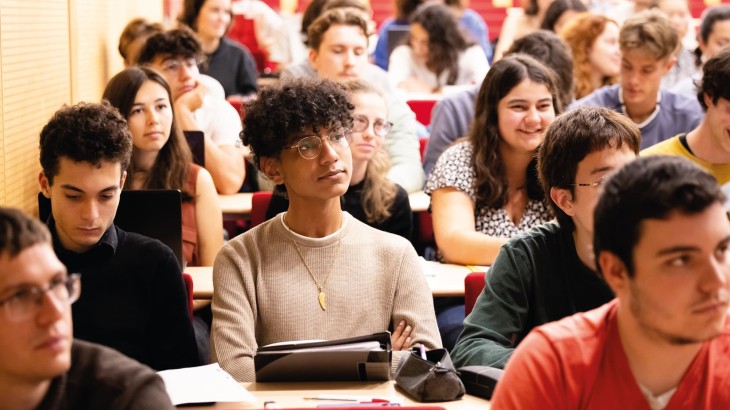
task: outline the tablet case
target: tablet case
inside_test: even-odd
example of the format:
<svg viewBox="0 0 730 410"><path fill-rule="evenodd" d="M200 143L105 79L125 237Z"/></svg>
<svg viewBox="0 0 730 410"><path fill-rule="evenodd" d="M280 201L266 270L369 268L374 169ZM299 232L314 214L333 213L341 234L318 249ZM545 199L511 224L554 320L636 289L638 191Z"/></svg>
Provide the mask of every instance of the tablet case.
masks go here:
<svg viewBox="0 0 730 410"><path fill-rule="evenodd" d="M279 344L275 346L266 346L259 348L254 358L254 362L257 382L333 381L386 381L390 379L391 351L391 341L389 332L381 332L376 334L322 342ZM380 350L347 350L346 345L359 343L373 341L380 343Z"/></svg>
<svg viewBox="0 0 730 410"><path fill-rule="evenodd" d="M468 394L485 398L490 400L497 384L503 373L502 369L486 366L466 366L456 370L460 373L461 379Z"/></svg>

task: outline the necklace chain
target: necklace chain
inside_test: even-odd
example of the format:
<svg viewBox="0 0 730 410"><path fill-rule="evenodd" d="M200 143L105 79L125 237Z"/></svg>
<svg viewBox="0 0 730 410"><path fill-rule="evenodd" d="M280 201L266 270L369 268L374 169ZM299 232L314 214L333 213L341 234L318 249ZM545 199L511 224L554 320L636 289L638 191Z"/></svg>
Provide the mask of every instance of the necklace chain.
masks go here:
<svg viewBox="0 0 730 410"><path fill-rule="evenodd" d="M305 266L306 269L318 289L318 301L322 310L326 311L326 295L324 292L324 288L330 276L341 246L342 232L343 230L341 221L340 227L340 231L338 238L337 248L331 260L325 277L321 285L317 280L311 269L309 267L304 256L295 239L292 231L286 222L286 213L283 218L286 227L290 234L290 239L294 245L297 252Z"/></svg>

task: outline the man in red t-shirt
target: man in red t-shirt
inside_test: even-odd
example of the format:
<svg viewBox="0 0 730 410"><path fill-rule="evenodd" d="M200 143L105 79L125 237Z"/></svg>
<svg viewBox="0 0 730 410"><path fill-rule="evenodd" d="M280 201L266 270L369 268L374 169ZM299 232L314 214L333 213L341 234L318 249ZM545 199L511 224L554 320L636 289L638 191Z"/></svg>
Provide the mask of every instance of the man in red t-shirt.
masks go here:
<svg viewBox="0 0 730 410"><path fill-rule="evenodd" d="M730 324L727 320L730 295L730 226L723 204L725 199L714 178L687 160L677 157L655 156L638 159L619 170L606 184L595 211L594 247L600 271L616 295L616 299L599 308L536 328L516 349L495 392L491 408L590 409L705 409L730 408Z"/></svg>

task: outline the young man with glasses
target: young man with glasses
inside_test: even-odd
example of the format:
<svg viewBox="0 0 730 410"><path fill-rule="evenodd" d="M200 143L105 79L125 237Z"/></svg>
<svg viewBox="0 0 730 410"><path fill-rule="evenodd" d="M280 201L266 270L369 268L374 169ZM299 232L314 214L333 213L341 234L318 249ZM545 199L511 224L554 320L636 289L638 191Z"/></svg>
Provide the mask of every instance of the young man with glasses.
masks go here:
<svg viewBox="0 0 730 410"><path fill-rule="evenodd" d="M558 220L539 227L510 240L501 250L486 276L486 285L479 297L472 312L464 321L464 328L451 354L456 366L481 365L503 368L516 347L535 326L563 318L577 312L592 309L612 299L614 294L597 273L593 252L593 212L601 186L607 174L634 159L639 151L640 131L627 117L608 109L596 107L582 107L558 117L547 129L544 140L538 152L538 173L546 196Z"/></svg>
<svg viewBox="0 0 730 410"><path fill-rule="evenodd" d="M409 349L413 344L422 343L428 348L440 347L440 343L431 295L415 250L406 239L371 228L341 210L340 196L348 189L352 173L351 136L353 105L343 88L329 80L302 78L284 82L262 89L260 98L249 105L244 122L243 140L253 151L255 163L264 174L276 184L285 184L290 206L287 211L231 240L218 252L213 271L214 293L212 302L213 320L211 338L212 358L239 381L255 381L253 357L259 346L289 340L336 339L369 334L393 329L393 350ZM395 365L407 351L396 351L393 355ZM403 321L412 326L409 336L405 335Z"/></svg>
<svg viewBox="0 0 730 410"><path fill-rule="evenodd" d="M171 88L176 120L183 131L202 131L204 135L204 145L205 167L210 173L220 194L231 194L239 191L245 178L244 151L238 138L241 128L241 122L238 113L227 101L210 96L200 78L198 66L203 57L202 49L194 34L190 29L183 27L178 29L155 34L148 38L139 55L137 64L150 66L161 73Z"/></svg>
<svg viewBox="0 0 730 410"><path fill-rule="evenodd" d="M81 339L109 346L157 370L194 366L200 363L179 264L172 250L159 241L120 229L113 224L132 151L132 137L126 122L119 112L107 103L99 104L83 103L60 109L43 128L40 135L40 161L42 169L39 175L41 193L51 201L52 214L47 222L53 238L53 246L58 257L68 270L82 274L84 290L73 311L74 333Z"/></svg>
<svg viewBox="0 0 730 410"><path fill-rule="evenodd" d="M167 409L173 408L162 381L152 370L126 357L114 350L73 338L71 312L71 304L79 298L81 286L78 274L69 274L54 253L49 232L42 223L14 209L0 207L0 347L0 393L2 408L15 409L103 408L108 409L148 408Z"/></svg>
<svg viewBox="0 0 730 410"><path fill-rule="evenodd" d="M686 159L668 156L637 158L606 180L595 210L594 254L599 271L617 297L599 308L538 327L531 332L514 353L498 385L491 404L492 409L666 409L730 409L730 323L727 318L730 295L730 226L723 205L725 198L713 177Z"/></svg>
<svg viewBox="0 0 730 410"><path fill-rule="evenodd" d="M387 108L382 93L369 83L363 80L353 80L341 84L349 91L354 104L351 148L353 163L353 170L349 188L342 197L342 209L357 219L377 229L399 235L410 241L412 229L412 210L407 192L397 184L387 179L389 161L382 147L387 138L392 125L387 120ZM285 212L289 206L284 185L276 185L266 213L267 219L271 219L281 212Z"/></svg>

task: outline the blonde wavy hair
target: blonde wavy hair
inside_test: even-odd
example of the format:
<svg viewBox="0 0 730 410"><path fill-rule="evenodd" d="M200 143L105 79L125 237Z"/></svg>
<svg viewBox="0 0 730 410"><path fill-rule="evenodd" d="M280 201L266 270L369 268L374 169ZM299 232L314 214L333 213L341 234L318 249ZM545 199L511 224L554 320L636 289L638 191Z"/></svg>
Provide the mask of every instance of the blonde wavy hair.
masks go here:
<svg viewBox="0 0 730 410"><path fill-rule="evenodd" d="M368 161L361 198L361 203L367 219L368 223L380 223L391 217L391 208L396 198L397 190L396 184L387 178L387 174L391 166L390 158L381 146L376 152L374 156ZM353 97L358 94L375 94L381 97L385 101L384 94L376 87L364 80L355 80L344 83L344 87Z"/></svg>
<svg viewBox="0 0 730 410"><path fill-rule="evenodd" d="M592 73L596 70L591 64L589 60L590 51L597 38L602 34L608 24L614 24L618 25L615 21L603 15L588 12L580 14L566 24L559 33L560 37L566 42L572 51L575 88L575 100L579 99L591 93L596 89L591 81ZM616 83L619 78L616 76L607 76L602 78L601 86L610 85Z"/></svg>

